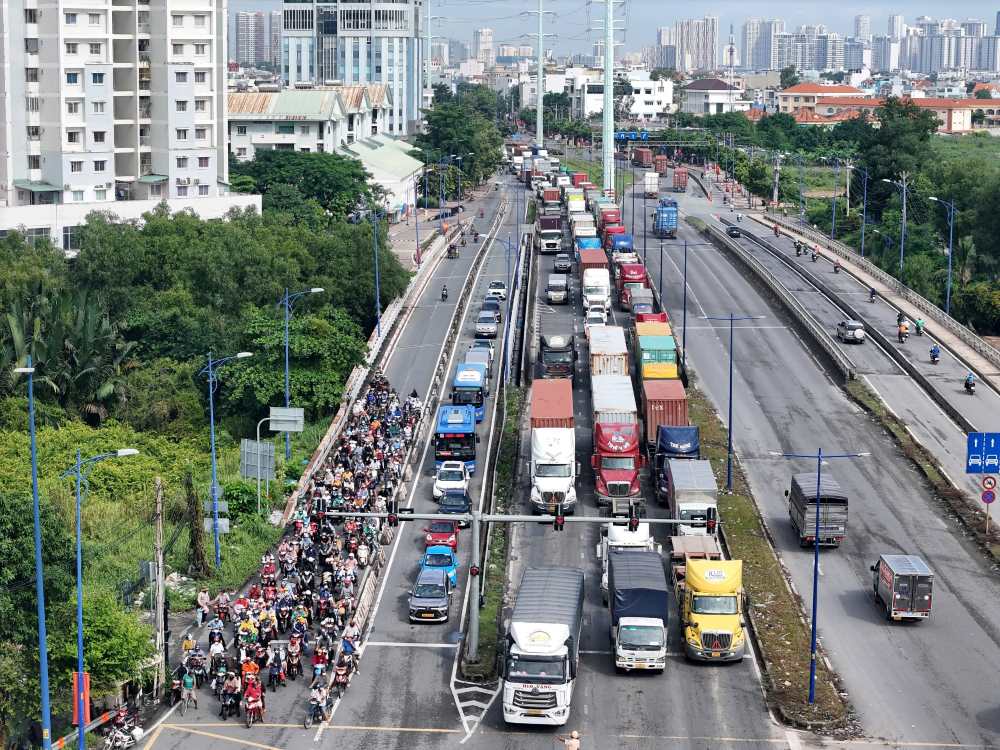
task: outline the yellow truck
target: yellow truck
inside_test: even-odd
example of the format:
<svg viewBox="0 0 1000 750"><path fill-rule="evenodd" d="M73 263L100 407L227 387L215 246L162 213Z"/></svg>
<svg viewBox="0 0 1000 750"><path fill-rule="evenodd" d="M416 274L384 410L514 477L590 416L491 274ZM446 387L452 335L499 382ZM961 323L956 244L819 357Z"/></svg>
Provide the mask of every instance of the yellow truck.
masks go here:
<svg viewBox="0 0 1000 750"><path fill-rule="evenodd" d="M746 649L745 598L742 586L742 560L723 560L716 539L711 536L682 536L671 538L671 571L676 599L678 603L686 657L693 660L726 662L742 660Z"/></svg>

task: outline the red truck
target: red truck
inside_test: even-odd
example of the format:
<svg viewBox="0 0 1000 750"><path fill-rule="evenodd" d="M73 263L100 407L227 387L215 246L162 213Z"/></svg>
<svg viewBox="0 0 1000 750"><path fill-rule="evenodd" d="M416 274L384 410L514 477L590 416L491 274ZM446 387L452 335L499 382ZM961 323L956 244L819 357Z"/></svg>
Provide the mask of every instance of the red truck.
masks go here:
<svg viewBox="0 0 1000 750"><path fill-rule="evenodd" d="M602 208L599 214L597 223L599 230L603 230L604 226L610 224L619 224L621 221L621 213L619 209L615 208Z"/></svg>
<svg viewBox="0 0 1000 750"><path fill-rule="evenodd" d="M658 322L669 323L669 319L668 314L664 311L654 313L640 313L635 315L635 323L644 322Z"/></svg>
<svg viewBox="0 0 1000 750"><path fill-rule="evenodd" d="M654 171L661 175L666 175L668 172L669 159L666 155L661 154L654 157Z"/></svg>
<svg viewBox="0 0 1000 750"><path fill-rule="evenodd" d="M558 206L561 198L560 191L558 187L552 188L544 188L542 198L543 205L554 205Z"/></svg>
<svg viewBox="0 0 1000 750"><path fill-rule="evenodd" d="M599 505L615 505L617 501L626 501L641 498L640 477L639 469L644 464L640 451L639 429L637 424L616 424L596 423L594 427L594 453L592 457L592 465L595 475L595 491Z"/></svg>
<svg viewBox="0 0 1000 750"><path fill-rule="evenodd" d="M688 179L688 170L684 167L679 166L674 169L673 176L673 192L685 192L687 187Z"/></svg>
<svg viewBox="0 0 1000 750"><path fill-rule="evenodd" d="M643 264L639 263L627 263L619 266L616 278L616 286L621 309L627 311L631 309L630 297L632 289L640 287L649 288L648 274Z"/></svg>
<svg viewBox="0 0 1000 750"><path fill-rule="evenodd" d="M608 259L604 250L596 249L583 249L579 251L579 266L581 277L586 270L595 268L604 269L608 269Z"/></svg>
<svg viewBox="0 0 1000 750"><path fill-rule="evenodd" d="M642 147L640 148L636 148L633 153L633 161L634 165L642 167L653 167L653 153L651 148Z"/></svg>
<svg viewBox="0 0 1000 750"><path fill-rule="evenodd" d="M571 174L571 178L573 187L581 187L583 183L588 182L588 176L586 173L579 172Z"/></svg>
<svg viewBox="0 0 1000 750"><path fill-rule="evenodd" d="M602 236L602 245L605 250L610 250L612 246L612 239L614 235L626 233L626 228L620 224L606 224L603 229Z"/></svg>

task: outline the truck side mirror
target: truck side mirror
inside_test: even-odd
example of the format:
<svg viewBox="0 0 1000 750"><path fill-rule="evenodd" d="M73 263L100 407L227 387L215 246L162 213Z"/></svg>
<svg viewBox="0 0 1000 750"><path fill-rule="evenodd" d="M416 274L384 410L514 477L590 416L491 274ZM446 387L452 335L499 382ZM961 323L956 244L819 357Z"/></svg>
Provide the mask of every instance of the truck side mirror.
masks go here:
<svg viewBox="0 0 1000 750"><path fill-rule="evenodd" d="M591 456L591 467L595 469L597 468L597 456Z"/></svg>

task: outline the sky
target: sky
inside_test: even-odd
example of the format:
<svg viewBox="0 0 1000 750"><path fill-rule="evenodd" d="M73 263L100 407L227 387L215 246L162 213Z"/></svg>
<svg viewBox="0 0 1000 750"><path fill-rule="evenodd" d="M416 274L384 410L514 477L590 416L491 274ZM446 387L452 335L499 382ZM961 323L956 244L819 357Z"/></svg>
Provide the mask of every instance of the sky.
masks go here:
<svg viewBox="0 0 1000 750"><path fill-rule="evenodd" d="M729 25L733 23L736 42L739 47L741 26L745 18L753 16L784 18L788 27L793 29L802 24L825 24L830 30L847 35L853 34L853 16L864 13L871 17L873 34L885 33L889 14L902 13L909 24L919 15L963 19L970 17L986 20L991 33L1000 1L990 8L984 0L954 0L946 5L947 13L942 13L942 3L923 0L880 0L862 3L849 0L846 5L794 0L770 0L766 2L747 2L743 0L725 0L708 4L670 3L659 0L627 0L623 5L615 5L616 16L625 19L624 40L618 35L626 51L636 51L655 42L656 27L672 25L678 19L714 15L720 16L720 47L728 41ZM531 44L537 29L536 15L523 15L538 8L538 0L431 0L431 14L445 18L434 23L433 33L471 43L473 30L480 27L493 28L496 43ZM552 49L558 54L591 53L593 42L601 36L592 19L603 19L604 5L583 0L543 0L545 10L554 12L556 16L546 16L545 33L554 32L557 36L546 39L546 49ZM281 4L275 0L229 0L230 11L279 9Z"/></svg>

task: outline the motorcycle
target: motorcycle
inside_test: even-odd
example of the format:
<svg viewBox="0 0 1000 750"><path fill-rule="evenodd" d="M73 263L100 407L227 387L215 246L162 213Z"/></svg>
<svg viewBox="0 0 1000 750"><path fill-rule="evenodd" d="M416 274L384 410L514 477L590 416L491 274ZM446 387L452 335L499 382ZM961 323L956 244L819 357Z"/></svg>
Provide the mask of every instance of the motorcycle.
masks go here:
<svg viewBox="0 0 1000 750"><path fill-rule="evenodd" d="M940 360L940 354L931 350L930 356L930 360L931 364L937 365Z"/></svg>
<svg viewBox="0 0 1000 750"><path fill-rule="evenodd" d="M908 332L902 331L898 331L898 341L900 344L904 344L908 338L909 335Z"/></svg>
<svg viewBox="0 0 1000 750"><path fill-rule="evenodd" d="M188 660L187 666L188 670L193 676L195 680L196 687L200 689L207 676L207 671L205 667L205 661L202 656L192 655Z"/></svg>
<svg viewBox="0 0 1000 750"><path fill-rule="evenodd" d="M303 724L306 730L310 729L313 724L320 723L324 720L324 716L321 704L319 702L311 700Z"/></svg>
<svg viewBox="0 0 1000 750"><path fill-rule="evenodd" d="M115 727L110 730L105 739L104 750L123 750L135 746L140 739L144 736L144 731L138 727L134 727L129 731L125 731Z"/></svg>
<svg viewBox="0 0 1000 750"><path fill-rule="evenodd" d="M283 633L287 631L290 626L291 620L291 608L287 606L280 606L277 613L278 627L279 631Z"/></svg>
<svg viewBox="0 0 1000 750"><path fill-rule="evenodd" d="M442 302L447 301L448 297L448 293L447 289L442 289L441 294L441 300Z"/></svg>
<svg viewBox="0 0 1000 750"><path fill-rule="evenodd" d="M877 297L877 293L873 290L869 292L869 302L871 303L875 303Z"/></svg>
<svg viewBox="0 0 1000 750"><path fill-rule="evenodd" d="M814 251L811 255L811 261L813 262L817 262L818 258L818 254Z"/></svg>
<svg viewBox="0 0 1000 750"><path fill-rule="evenodd" d="M247 703L245 707L245 722L247 729L250 729L255 722L259 723L263 721L263 705L262 701L255 701L252 705Z"/></svg>
<svg viewBox="0 0 1000 750"><path fill-rule="evenodd" d="M216 698L221 701L223 697L223 689L227 673L226 665L223 665L216 670L215 677L212 684L213 691Z"/></svg>
<svg viewBox="0 0 1000 750"><path fill-rule="evenodd" d="M838 273L840 272L842 267L838 261L836 264L835 262L833 269L834 273Z"/></svg>
<svg viewBox="0 0 1000 750"><path fill-rule="evenodd" d="M171 682L171 686L168 698L168 704L171 708L180 701L182 693L182 686L180 676L174 676Z"/></svg>
<svg viewBox="0 0 1000 750"><path fill-rule="evenodd" d="M800 257L802 254L802 249L800 245L796 244L795 251L796 249L796 257Z"/></svg>
<svg viewBox="0 0 1000 750"><path fill-rule="evenodd" d="M922 325L916 325L915 328L916 334L919 338L920 337L924 335L924 326Z"/></svg>
<svg viewBox="0 0 1000 750"><path fill-rule="evenodd" d="M358 545L358 547L356 555L359 567L363 568L366 567L368 563L370 552L369 546L367 542L363 542Z"/></svg>
<svg viewBox="0 0 1000 750"><path fill-rule="evenodd" d="M346 664L340 664L336 667L333 682L333 688L337 691L338 699L343 697L350 682L350 673Z"/></svg>
<svg viewBox="0 0 1000 750"><path fill-rule="evenodd" d="M239 717L240 713L240 702L238 693L223 693L221 700L221 705L219 717L225 721L228 717L233 716Z"/></svg>
<svg viewBox="0 0 1000 750"><path fill-rule="evenodd" d="M964 384L965 392L970 395L974 395L975 391L975 381L970 381L966 380Z"/></svg>
<svg viewBox="0 0 1000 750"><path fill-rule="evenodd" d="M286 685L284 672L281 663L274 663L270 665L267 685L271 690L274 693L279 685L283 687Z"/></svg>

